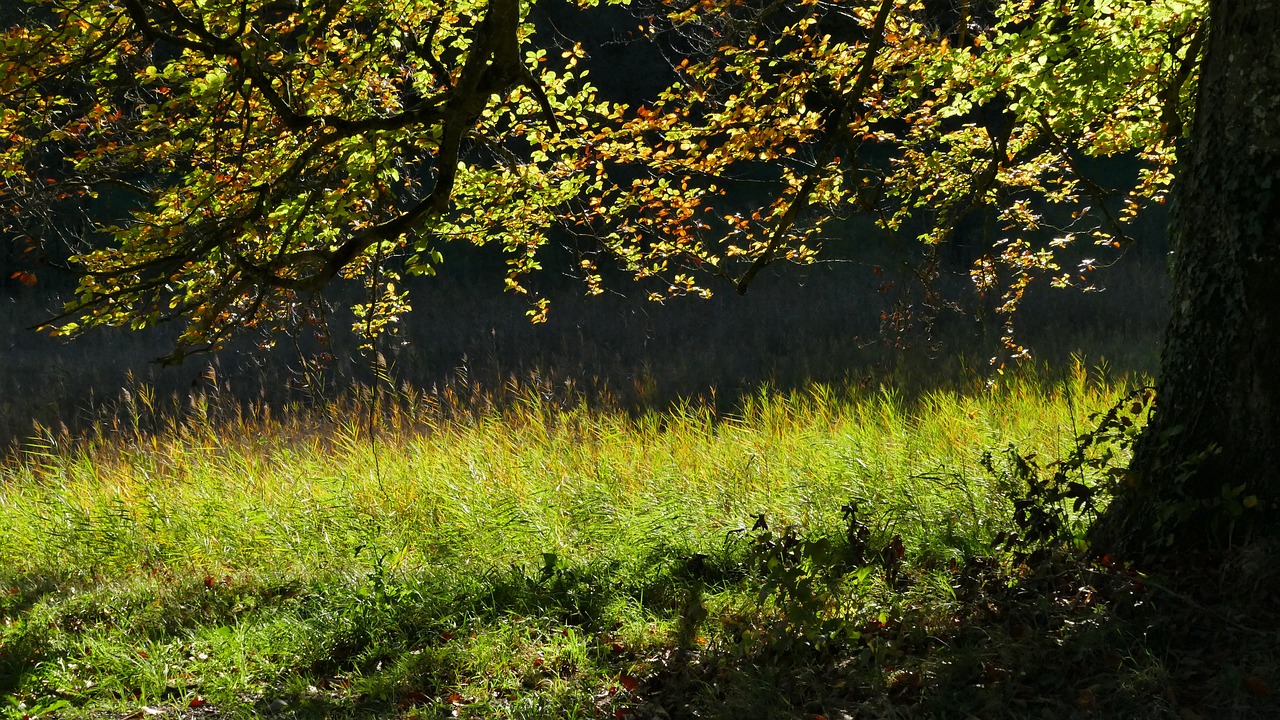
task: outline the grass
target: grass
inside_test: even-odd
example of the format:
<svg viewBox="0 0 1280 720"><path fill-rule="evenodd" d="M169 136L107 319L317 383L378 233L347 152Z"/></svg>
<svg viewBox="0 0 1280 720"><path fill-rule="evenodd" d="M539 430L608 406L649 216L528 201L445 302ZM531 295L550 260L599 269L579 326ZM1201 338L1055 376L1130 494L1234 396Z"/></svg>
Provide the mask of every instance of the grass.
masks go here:
<svg viewBox="0 0 1280 720"><path fill-rule="evenodd" d="M1050 458L1066 454L1092 414L1114 404L1130 382L1077 366L1067 373L1029 372L906 394L890 385L759 390L722 415L714 403L684 402L658 413L591 408L533 384L508 388L507 399L402 393L372 405L369 397L283 412L201 398L167 416L144 390L128 398L122 423L77 441L46 431L3 467L0 491L0 696L10 717L278 716L309 717L711 717L1070 716L1104 707L1118 717L1161 717L1205 705L1250 713L1266 698L1240 683L1274 683L1274 654L1255 653L1202 681L1204 697L1187 699L1168 651L1177 641L1152 638L1151 606L1179 607L1142 594L1132 575L1087 568L1073 575L1029 574L990 549L995 534L1011 529L1012 498L1022 491L1001 468L1007 446ZM981 467L981 450L995 450L996 473Z"/></svg>

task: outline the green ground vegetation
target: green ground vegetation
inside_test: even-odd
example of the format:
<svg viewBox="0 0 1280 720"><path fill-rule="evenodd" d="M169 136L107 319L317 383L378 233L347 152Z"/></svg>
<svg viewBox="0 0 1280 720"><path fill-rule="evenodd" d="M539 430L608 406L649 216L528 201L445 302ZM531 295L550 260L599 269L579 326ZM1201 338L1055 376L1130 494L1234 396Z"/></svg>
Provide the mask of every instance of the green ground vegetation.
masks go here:
<svg viewBox="0 0 1280 720"><path fill-rule="evenodd" d="M1051 476L1051 458L1069 458L1099 417L1144 383L1078 365L1065 372L1025 371L916 391L888 382L757 391L726 413L698 400L647 413L595 407L513 382L500 397L390 392L280 412L200 397L170 415L142 389L127 397L118 423L76 440L44 430L4 463L0 487L0 710L10 717L639 717L1128 717L1264 716L1278 668L1273 635L1254 629L1259 618L1218 610L1107 558L1084 561L1074 552L1089 506L1030 494L1028 481ZM1091 489L1123 479L1124 446L1098 441L1070 467L1072 481ZM1062 525L1033 552L1006 541L1045 509Z"/></svg>

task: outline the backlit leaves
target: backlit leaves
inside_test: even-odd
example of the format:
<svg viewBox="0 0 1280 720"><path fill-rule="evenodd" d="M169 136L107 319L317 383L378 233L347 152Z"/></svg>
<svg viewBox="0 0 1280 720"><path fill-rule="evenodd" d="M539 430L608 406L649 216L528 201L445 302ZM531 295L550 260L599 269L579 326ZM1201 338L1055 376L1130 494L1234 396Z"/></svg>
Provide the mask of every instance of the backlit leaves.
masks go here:
<svg viewBox="0 0 1280 720"><path fill-rule="evenodd" d="M709 267L744 291L760 266L779 260L815 260L826 223L855 212L869 213L888 234L918 239L923 250L917 271L929 303L932 249L947 243L964 217L990 207L1001 226L993 251L975 261L972 277L980 292L1002 294L1000 308L1011 313L1034 277L1051 276L1057 284L1088 286L1091 261L1063 268L1060 251L1082 239L1116 251L1130 242L1125 228L1150 202L1163 202L1172 176L1173 149L1189 114L1202 35L1203 3L1110 1L1079 6L1030 1L962 3L949 11L919 2L847 2L773 4L707 2L683 6L668 17L673 32L702 41L675 63L678 83L602 139L603 154L644 167L644 175L595 206L604 216L629 218L609 240L642 276ZM1117 155L1140 158L1137 184L1130 188L1103 188L1087 171L1086 158ZM694 287L673 284L672 291L689 292Z"/></svg>
<svg viewBox="0 0 1280 720"><path fill-rule="evenodd" d="M584 143L571 134L611 110L574 69L581 54L540 51L518 0L455 2L243 2L131 0L118 4L84 0L76 3L35 2L21 25L6 32L0 64L6 95L0 128L9 139L0 158L6 181L2 194L31 226L58 219L60 191L88 198L108 188L115 202L93 208L91 236L70 239L85 276L61 328L65 333L96 324L144 326L173 317L188 321L180 350L215 345L235 329L280 327L296 317L329 281L377 274L387 262L421 273L439 264L438 243L451 239L500 244L511 254L513 278L532 269L554 207L581 191ZM408 307L400 294L384 287L384 299L358 308L358 316L392 315Z"/></svg>
<svg viewBox="0 0 1280 720"><path fill-rule="evenodd" d="M604 255L649 284L654 297L709 293L719 282L744 293L762 268L777 261L813 262L835 221L864 213L899 244L913 247L923 306L941 302L931 286L937 252L972 212L996 217L999 237L971 269L973 282L1011 311L1035 276L1087 287L1093 259L1063 265L1063 249L1089 241L1114 254L1130 241L1125 227L1151 202L1163 202L1171 178L1175 143L1185 132L1203 37L1204 2L1109 0L1067 5L1036 0L757 2L644 0L643 41L665 52L672 84L653 98L602 98L589 74L628 70L594 65L583 47L535 30L530 6L517 0L356 1L38 0L0 40L0 192L18 232L48 245L61 236L86 274L61 326L65 332L97 324L144 326L172 318L185 319L184 347L203 348L244 327L279 328L303 316L321 288L342 278L380 289L357 309L357 325L382 329L409 305L393 274L436 272L443 241L498 245L508 257L507 288L524 293L523 277L540 269L539 251L562 227L577 235L577 266L591 292L599 292ZM1090 175L1090 157L1134 157L1141 163L1132 187L1106 188ZM531 315L542 318L546 302L531 298Z"/></svg>

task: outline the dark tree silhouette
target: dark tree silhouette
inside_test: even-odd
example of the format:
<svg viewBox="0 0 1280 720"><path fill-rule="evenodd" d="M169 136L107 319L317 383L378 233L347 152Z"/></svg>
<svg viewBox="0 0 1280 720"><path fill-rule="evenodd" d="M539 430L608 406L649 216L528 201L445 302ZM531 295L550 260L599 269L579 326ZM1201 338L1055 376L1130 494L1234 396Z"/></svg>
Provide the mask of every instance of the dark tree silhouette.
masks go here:
<svg viewBox="0 0 1280 720"><path fill-rule="evenodd" d="M1209 30L1191 136L1180 153L1172 226L1174 254L1172 316L1165 340L1154 415L1135 453L1129 481L1095 534L1101 548L1175 554L1276 531L1280 493L1280 333L1280 117L1280 3L1251 0L1214 0L1210 5Z"/></svg>

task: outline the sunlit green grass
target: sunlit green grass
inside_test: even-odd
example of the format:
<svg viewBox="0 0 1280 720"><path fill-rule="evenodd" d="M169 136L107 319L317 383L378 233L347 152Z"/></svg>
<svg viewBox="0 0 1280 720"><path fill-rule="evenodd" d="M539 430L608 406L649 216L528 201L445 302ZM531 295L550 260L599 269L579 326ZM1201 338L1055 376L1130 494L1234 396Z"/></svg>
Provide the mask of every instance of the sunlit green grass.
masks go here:
<svg viewBox="0 0 1280 720"><path fill-rule="evenodd" d="M0 692L14 716L35 714L64 700L63 715L113 708L213 708L245 714L288 710L310 716L373 715L496 717L592 717L622 713L645 701L635 684L691 652L758 652L747 646L773 613L742 566L745 539L761 514L770 527L840 535L843 505L856 501L876 549L900 535L916 594L932 597L925 612L946 616L951 589L936 573L988 551L994 535L1009 528L1013 488L978 464L984 449L1062 456L1089 424L1089 415L1113 405L1133 381L1106 378L1079 366L1065 373L1014 374L904 394L891 385L841 388L818 386L785 395L762 389L727 415L695 403L638 415L562 402L528 390L505 402L451 404L447 398L383 397L372 415L366 398L272 417L264 411L217 409L216 399L199 401L155 432L111 431L77 442L44 434L4 466L0 492ZM729 698L701 686L688 701L732 715L750 683ZM856 612L883 613L896 602L877 578ZM890 683L892 673L869 655L850 683ZM775 699L764 715L800 712ZM143 414L153 402L146 397L130 407Z"/></svg>

